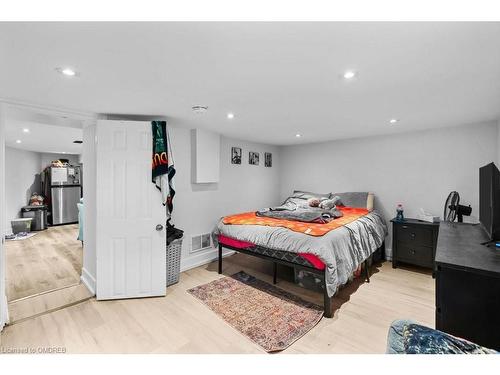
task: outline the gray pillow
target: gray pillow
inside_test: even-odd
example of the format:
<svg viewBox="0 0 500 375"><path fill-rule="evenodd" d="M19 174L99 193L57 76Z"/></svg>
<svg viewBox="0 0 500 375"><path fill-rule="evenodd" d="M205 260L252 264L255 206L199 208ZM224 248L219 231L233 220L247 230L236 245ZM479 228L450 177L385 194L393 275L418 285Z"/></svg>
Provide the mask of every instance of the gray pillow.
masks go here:
<svg viewBox="0 0 500 375"><path fill-rule="evenodd" d="M294 191L291 197L294 198L298 198L307 199L315 197L316 198L331 198L332 194L333 193L317 193L305 191L295 190Z"/></svg>
<svg viewBox="0 0 500 375"><path fill-rule="evenodd" d="M337 193L333 194L333 196L337 196L339 197L342 204L342 205L350 207L365 208L367 207L367 204L368 192L345 192L343 193Z"/></svg>

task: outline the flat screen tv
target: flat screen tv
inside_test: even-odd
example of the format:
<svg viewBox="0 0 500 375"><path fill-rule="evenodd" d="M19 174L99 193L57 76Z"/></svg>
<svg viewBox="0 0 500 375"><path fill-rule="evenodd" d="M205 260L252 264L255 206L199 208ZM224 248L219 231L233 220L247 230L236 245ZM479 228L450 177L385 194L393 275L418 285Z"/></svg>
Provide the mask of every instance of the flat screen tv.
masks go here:
<svg viewBox="0 0 500 375"><path fill-rule="evenodd" d="M479 218L481 223L492 241L500 241L500 172L493 162L480 168L479 173Z"/></svg>

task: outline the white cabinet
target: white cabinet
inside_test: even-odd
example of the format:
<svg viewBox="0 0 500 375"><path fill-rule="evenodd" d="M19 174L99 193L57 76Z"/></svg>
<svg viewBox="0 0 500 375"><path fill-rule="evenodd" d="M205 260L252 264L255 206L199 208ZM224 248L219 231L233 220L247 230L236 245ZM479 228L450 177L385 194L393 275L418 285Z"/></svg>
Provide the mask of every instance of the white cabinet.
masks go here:
<svg viewBox="0 0 500 375"><path fill-rule="evenodd" d="M193 183L216 183L219 181L220 171L220 134L205 130L199 129L194 129L192 132L192 141L193 146L192 150L193 154Z"/></svg>

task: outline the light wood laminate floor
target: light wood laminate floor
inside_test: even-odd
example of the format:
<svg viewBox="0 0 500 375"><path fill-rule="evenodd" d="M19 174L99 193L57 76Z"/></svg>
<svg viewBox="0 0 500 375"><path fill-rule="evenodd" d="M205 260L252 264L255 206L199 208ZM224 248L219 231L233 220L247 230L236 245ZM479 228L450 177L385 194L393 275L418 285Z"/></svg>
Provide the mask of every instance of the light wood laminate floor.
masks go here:
<svg viewBox="0 0 500 375"><path fill-rule="evenodd" d="M215 262L182 273L178 284L168 288L166 297L113 301L98 301L94 299L6 327L1 336L1 345L5 348L21 347L62 346L69 352L82 353L264 353L259 347L223 321L199 301L187 293L187 289L219 278ZM434 328L434 281L429 272L413 269L392 269L390 263L386 262L374 269L370 284L358 279L343 289L336 300L337 311L332 319L323 318L313 329L283 353L381 353L385 352L387 332L391 321L401 318L410 318ZM264 261L240 254L224 259L224 274L228 275L243 270L271 283L272 266ZM305 290L282 278L290 279L292 275L287 269L279 268L280 278L277 285L316 303L322 304L321 294Z"/></svg>
<svg viewBox="0 0 500 375"><path fill-rule="evenodd" d="M78 232L78 225L55 226L39 232L34 236L25 240L5 242L7 299L11 301L55 289L72 285L80 281L82 262L82 243L77 240Z"/></svg>

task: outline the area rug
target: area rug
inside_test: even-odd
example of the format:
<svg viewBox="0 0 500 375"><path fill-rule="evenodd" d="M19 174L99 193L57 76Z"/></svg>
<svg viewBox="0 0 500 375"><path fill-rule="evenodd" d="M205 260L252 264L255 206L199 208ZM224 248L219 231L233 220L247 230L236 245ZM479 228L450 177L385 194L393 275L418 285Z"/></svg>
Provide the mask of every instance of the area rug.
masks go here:
<svg viewBox="0 0 500 375"><path fill-rule="evenodd" d="M284 350L314 327L320 320L323 314L323 308L315 304L306 301L294 295L245 273L241 271L229 277L224 277L209 283L188 290L188 292L200 300L220 317L244 335L260 346L267 352L274 352Z"/></svg>
<svg viewBox="0 0 500 375"><path fill-rule="evenodd" d="M6 240L15 241L19 241L28 239L38 234L37 232L29 232L31 233L24 234L24 235L20 233L13 235L9 235L5 237Z"/></svg>

